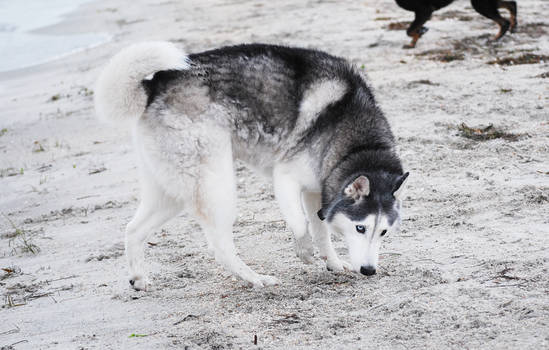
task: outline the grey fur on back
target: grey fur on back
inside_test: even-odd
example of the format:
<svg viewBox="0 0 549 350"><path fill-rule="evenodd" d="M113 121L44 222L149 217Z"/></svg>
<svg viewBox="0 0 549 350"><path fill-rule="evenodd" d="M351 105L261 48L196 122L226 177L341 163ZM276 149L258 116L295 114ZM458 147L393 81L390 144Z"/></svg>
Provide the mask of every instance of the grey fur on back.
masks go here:
<svg viewBox="0 0 549 350"><path fill-rule="evenodd" d="M365 81L345 60L320 51L268 45L253 44L227 47L189 55L191 67L187 70L161 71L156 73L152 79L143 82L148 98L148 109L158 112L167 109L183 114L200 116L208 104L218 104L224 111L226 119L218 121L232 130L233 144L239 154L246 154L247 160L252 162L259 157L270 157L274 160L281 161L289 160L296 155L305 152L313 159L313 166L322 184L323 205L327 205L336 196L352 175L362 172L383 171L398 175L403 174L400 161L394 152L394 138L386 119L376 104L373 94ZM300 123L300 106L307 91L317 82L331 80L340 81L346 88L342 97L325 107L310 123Z"/></svg>

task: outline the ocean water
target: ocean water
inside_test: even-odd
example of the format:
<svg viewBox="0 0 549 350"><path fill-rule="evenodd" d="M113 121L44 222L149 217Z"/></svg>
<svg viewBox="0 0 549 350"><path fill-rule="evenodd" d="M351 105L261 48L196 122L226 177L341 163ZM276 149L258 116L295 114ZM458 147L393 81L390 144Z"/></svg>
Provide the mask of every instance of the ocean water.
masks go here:
<svg viewBox="0 0 549 350"><path fill-rule="evenodd" d="M55 24L63 20L63 16L75 10L82 4L91 0L0 0L0 72L23 68L47 62L89 47L96 46L111 39L107 33L93 33L57 35L41 34L33 32L40 28Z"/></svg>

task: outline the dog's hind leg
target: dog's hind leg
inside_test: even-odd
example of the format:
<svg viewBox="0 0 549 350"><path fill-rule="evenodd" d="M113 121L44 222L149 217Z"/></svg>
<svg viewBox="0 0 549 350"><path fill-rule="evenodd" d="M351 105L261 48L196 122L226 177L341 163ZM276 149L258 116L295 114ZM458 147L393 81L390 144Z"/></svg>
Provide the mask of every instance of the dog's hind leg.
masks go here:
<svg viewBox="0 0 549 350"><path fill-rule="evenodd" d="M507 9L510 13L510 26L509 30L513 33L515 32L517 24L517 5L515 1L507 1L499 0L498 3L498 8L503 8Z"/></svg>
<svg viewBox="0 0 549 350"><path fill-rule="evenodd" d="M331 271L343 271L344 269L351 270L351 265L347 262L340 260L331 242L330 233L326 230L326 226L324 224L319 218L317 214L318 211L321 207L321 197L320 193L308 192L303 192L303 202L309 223L309 231L313 237L315 242L319 249L321 258L325 260L326 262L327 269Z"/></svg>
<svg viewBox="0 0 549 350"><path fill-rule="evenodd" d="M500 29L498 33L493 40L497 40L504 36L510 27L510 22L501 16L498 10L498 6L501 0L471 0L471 3L474 9L480 14L494 21L499 25Z"/></svg>
<svg viewBox="0 0 549 350"><path fill-rule="evenodd" d="M313 248L311 236L307 229L307 221L302 203L302 186L297 182L289 171L286 168L283 164L275 166L273 173L274 192L281 211L286 222L294 234L295 240L295 246L296 256L300 258L304 263L309 264L313 262Z"/></svg>
<svg viewBox="0 0 549 350"><path fill-rule="evenodd" d="M146 290L148 282L146 272L144 265L144 253L143 244L147 237L150 233L175 216L182 210L182 205L175 200L156 184L153 178L145 170L142 172L141 191L141 198L139 206L131 222L127 225L125 247L130 273L130 283L133 288L137 290Z"/></svg>
<svg viewBox="0 0 549 350"><path fill-rule="evenodd" d="M407 35L413 38L412 39L411 43L403 46L403 48L407 49L411 48L415 48L417 42L422 35L428 31L428 28L423 26L430 18L432 14L432 10L428 8L420 8L415 10L415 18L407 30Z"/></svg>
<svg viewBox="0 0 549 350"><path fill-rule="evenodd" d="M209 144L200 157L199 174L195 185L193 197L193 213L201 225L206 236L210 248L213 252L216 261L228 270L245 281L250 283L255 287L260 287L277 284L278 280L271 276L257 274L237 256L237 252L233 239L233 226L236 216L236 182L234 170L230 136L210 130L216 136L214 141L203 141ZM215 145L210 144L215 141Z"/></svg>

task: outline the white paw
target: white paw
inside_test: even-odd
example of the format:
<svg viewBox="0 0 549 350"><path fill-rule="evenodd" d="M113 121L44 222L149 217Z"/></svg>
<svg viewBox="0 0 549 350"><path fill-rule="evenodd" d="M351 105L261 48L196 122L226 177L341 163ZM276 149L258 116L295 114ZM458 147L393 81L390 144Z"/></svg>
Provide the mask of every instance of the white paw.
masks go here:
<svg viewBox="0 0 549 350"><path fill-rule="evenodd" d="M278 285L280 283L277 278L267 275L258 275L252 279L248 281L254 288L262 288L266 286Z"/></svg>
<svg viewBox="0 0 549 350"><path fill-rule="evenodd" d="M279 285L280 283L278 279L272 276L266 275L259 275L260 278L263 283L264 286L268 286Z"/></svg>
<svg viewBox="0 0 549 350"><path fill-rule="evenodd" d="M352 268L351 264L338 258L334 259L328 259L326 263L326 266L329 271L338 272L346 271L350 271L353 269Z"/></svg>
<svg viewBox="0 0 549 350"><path fill-rule="evenodd" d="M132 288L138 291L146 291L149 284L147 278L142 275L135 275L129 279L129 282Z"/></svg>
<svg viewBox="0 0 549 350"><path fill-rule="evenodd" d="M307 233L302 237L296 238L295 245L296 256L300 258L305 264L312 264L314 261L314 249L311 238Z"/></svg>

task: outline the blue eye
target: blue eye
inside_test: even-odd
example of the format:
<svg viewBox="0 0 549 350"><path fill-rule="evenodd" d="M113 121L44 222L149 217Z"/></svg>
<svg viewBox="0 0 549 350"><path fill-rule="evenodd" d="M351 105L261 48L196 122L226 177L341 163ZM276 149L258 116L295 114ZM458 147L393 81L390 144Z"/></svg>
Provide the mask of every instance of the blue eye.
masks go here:
<svg viewBox="0 0 549 350"><path fill-rule="evenodd" d="M356 225L356 231L359 233L364 234L366 230L366 228L362 225Z"/></svg>

